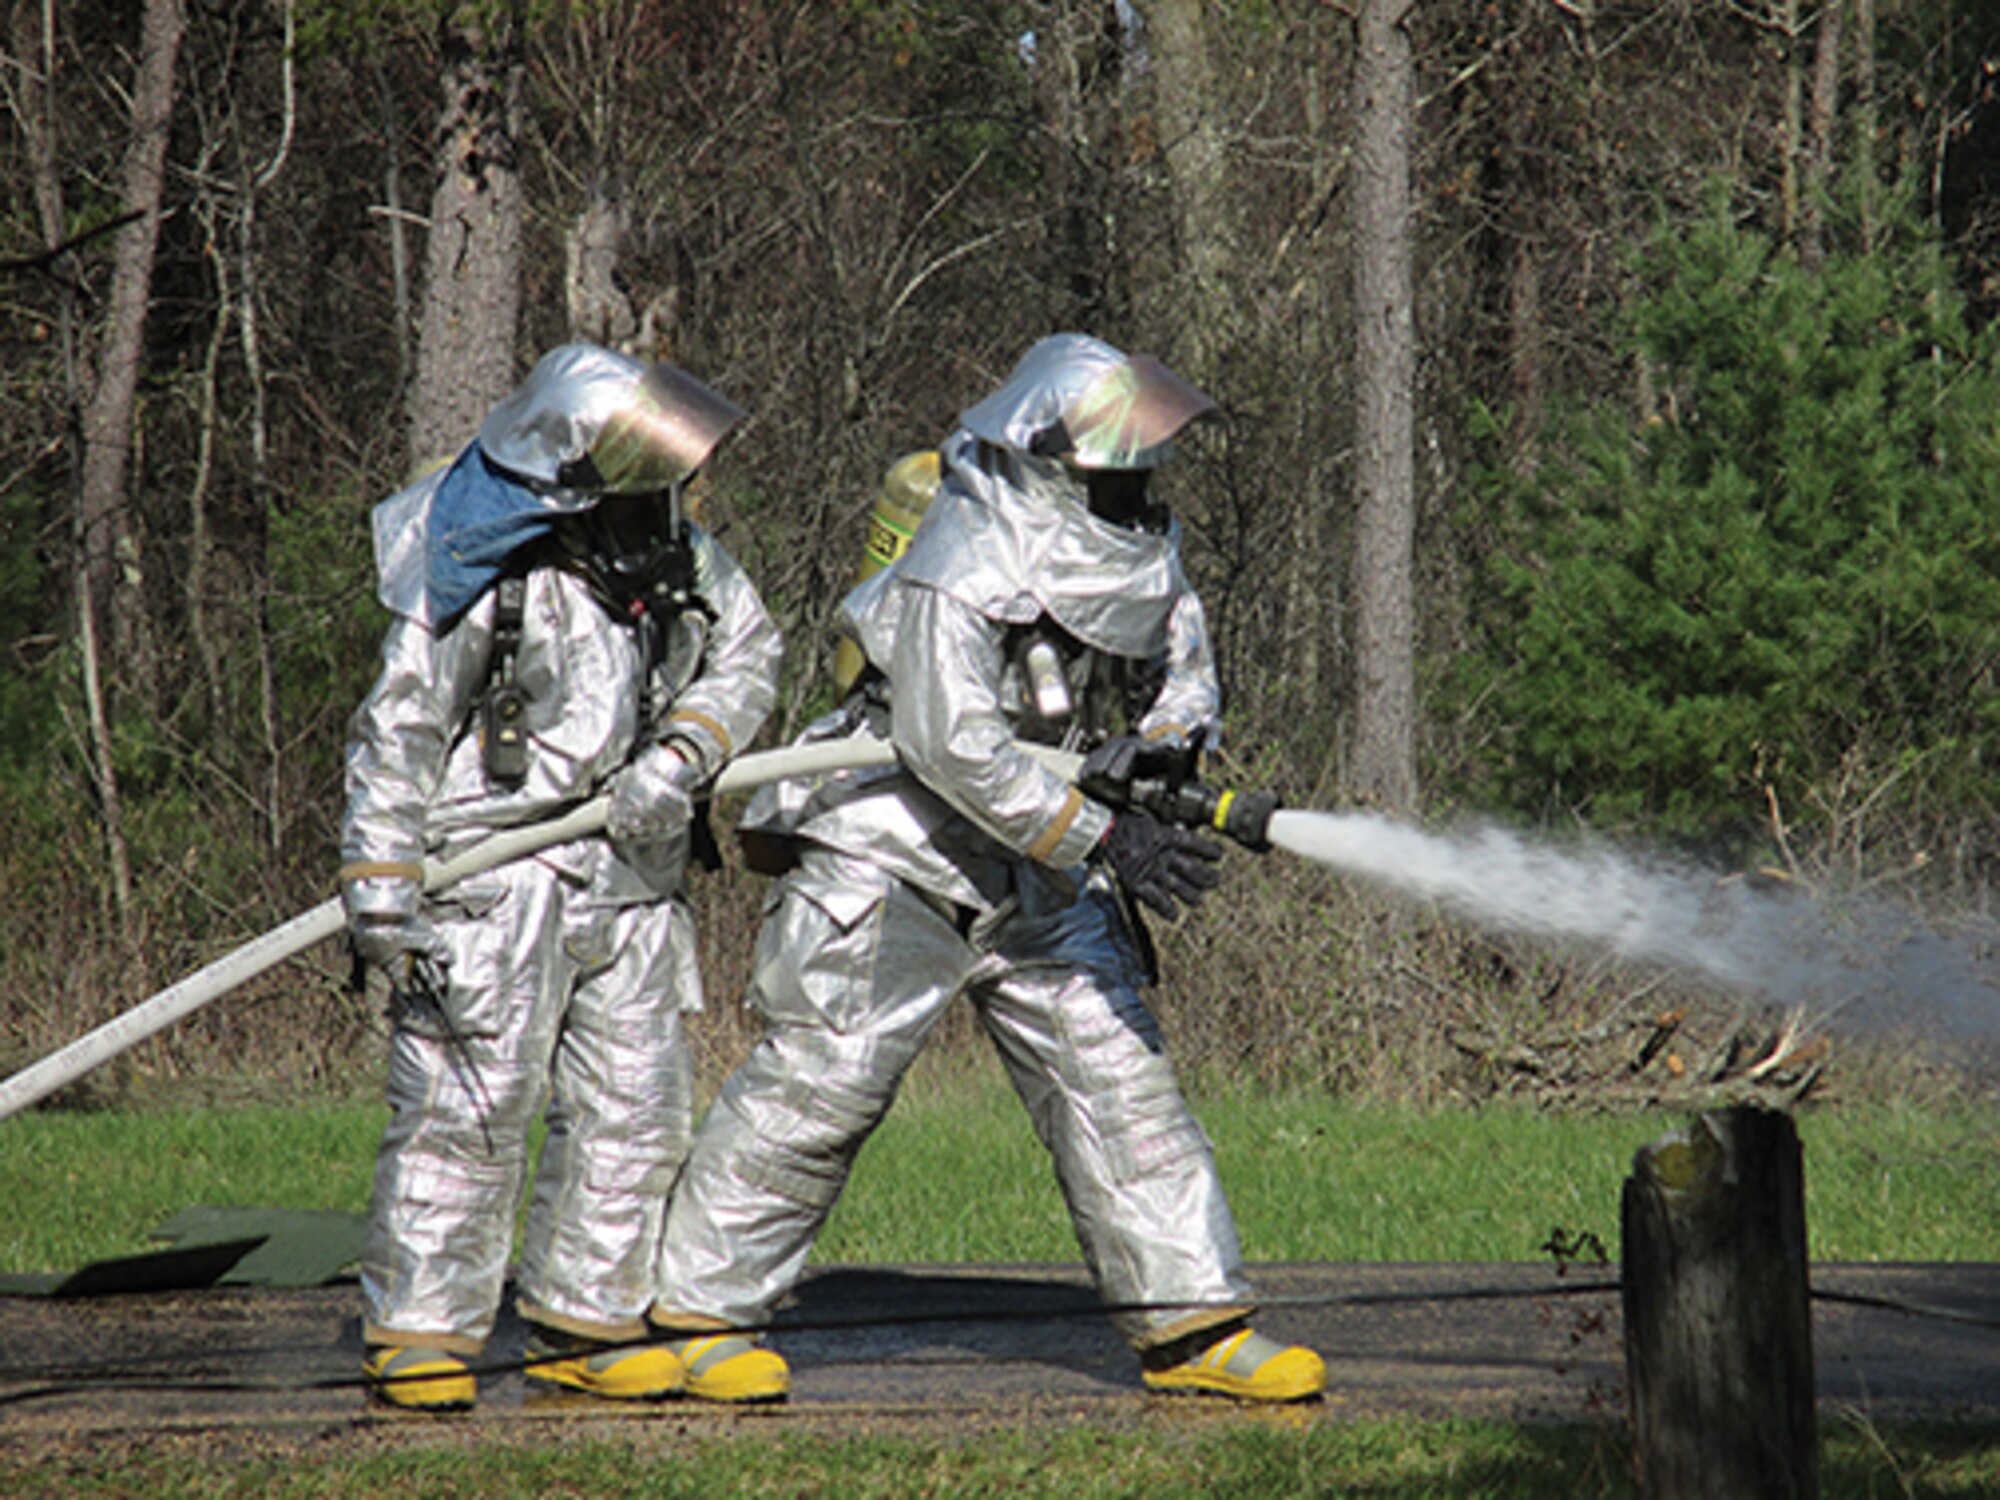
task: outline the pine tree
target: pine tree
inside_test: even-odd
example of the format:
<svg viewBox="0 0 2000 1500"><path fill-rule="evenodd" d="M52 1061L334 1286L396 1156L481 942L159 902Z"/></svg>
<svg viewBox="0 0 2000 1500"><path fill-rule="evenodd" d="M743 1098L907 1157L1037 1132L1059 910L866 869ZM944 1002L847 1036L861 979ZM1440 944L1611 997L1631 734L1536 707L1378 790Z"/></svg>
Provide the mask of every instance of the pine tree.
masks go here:
<svg viewBox="0 0 2000 1500"><path fill-rule="evenodd" d="M1494 779L1516 806L1579 812L1602 824L1635 819L1685 834L1741 834L1767 820L1772 803L1809 819L1871 793L1881 815L1920 796L1989 800L1996 786L1988 745L2000 719L2000 511L1993 504L2000 426L1994 340L1972 331L1932 240L1905 216L1898 243L1863 254L1832 252L1815 272L1720 207L1691 232L1656 237L1643 268L1649 292L1633 305L1631 347L1654 373L1658 409L1637 415L1609 404L1573 416L1529 492L1520 478L1487 474L1483 500L1515 502L1516 544L1492 560L1498 602L1470 677L1500 717L1505 754Z"/></svg>

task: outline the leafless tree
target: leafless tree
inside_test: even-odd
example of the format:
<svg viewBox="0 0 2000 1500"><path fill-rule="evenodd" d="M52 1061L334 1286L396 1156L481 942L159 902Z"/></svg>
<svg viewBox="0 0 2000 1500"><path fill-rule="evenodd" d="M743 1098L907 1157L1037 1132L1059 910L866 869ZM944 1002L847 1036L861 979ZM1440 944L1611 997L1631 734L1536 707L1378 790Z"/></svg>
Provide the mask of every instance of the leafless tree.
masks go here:
<svg viewBox="0 0 2000 1500"><path fill-rule="evenodd" d="M439 146L428 227L427 257L410 417L410 455L413 469L448 459L468 441L483 416L516 382L524 203L521 176L522 90L521 43L517 31L497 19L489 25L446 23L443 36L444 100L438 126Z"/></svg>
<svg viewBox="0 0 2000 1500"><path fill-rule="evenodd" d="M1825 198L1832 185L1840 87L1843 74L1843 16L1846 0L1821 0L1815 34L1814 56L1808 113L1799 243L1802 262L1817 267L1825 258Z"/></svg>
<svg viewBox="0 0 2000 1500"><path fill-rule="evenodd" d="M135 429L135 408L165 195L167 149L174 115L177 62L187 20L180 0L148 0L141 11L136 68L130 91L130 129L120 167L114 259L107 311L94 340L67 319L76 304L66 298L65 346L70 407L77 415L74 597L90 754L123 945L135 964L140 956L122 798L112 741L122 687L136 713L157 707L157 675L141 585L145 566L127 498ZM61 44L56 6L43 5L40 54L21 123L35 142L36 194L51 250L60 245L65 210L55 151L57 132L52 75Z"/></svg>
<svg viewBox="0 0 2000 1500"><path fill-rule="evenodd" d="M1169 177L1178 251L1179 300L1189 315L1179 337L1187 370L1198 380L1212 379L1216 344L1229 336L1230 289L1242 272L1235 237L1235 216L1226 194L1228 176L1222 116L1224 102L1219 92L1200 0L1161 0L1148 11L1147 56L1157 75L1156 93L1160 146Z"/></svg>
<svg viewBox="0 0 2000 1500"><path fill-rule="evenodd" d="M1411 146L1414 127L1415 79L1410 31L1416 0L1365 0L1360 9L1354 96L1356 139L1353 174L1356 347L1355 390L1356 408L1353 731L1348 780L1352 792L1386 808L1407 811L1416 801L1415 605L1412 547L1415 527L1413 233Z"/></svg>

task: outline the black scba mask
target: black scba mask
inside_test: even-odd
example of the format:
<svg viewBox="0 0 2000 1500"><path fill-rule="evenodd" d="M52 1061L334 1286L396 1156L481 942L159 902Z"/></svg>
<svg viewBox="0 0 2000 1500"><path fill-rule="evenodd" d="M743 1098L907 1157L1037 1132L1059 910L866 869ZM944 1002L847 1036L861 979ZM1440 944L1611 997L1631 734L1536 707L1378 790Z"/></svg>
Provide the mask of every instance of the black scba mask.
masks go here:
<svg viewBox="0 0 2000 1500"><path fill-rule="evenodd" d="M594 586L614 609L634 617L647 613L665 613L685 603L693 584L692 555L677 490L635 495L609 495L588 510L572 517L567 525L569 549Z"/></svg>
<svg viewBox="0 0 2000 1500"><path fill-rule="evenodd" d="M1167 531L1171 513L1165 505L1154 500L1149 489L1151 469L1093 469L1081 471L1087 494L1088 509L1100 519L1125 529L1158 534Z"/></svg>

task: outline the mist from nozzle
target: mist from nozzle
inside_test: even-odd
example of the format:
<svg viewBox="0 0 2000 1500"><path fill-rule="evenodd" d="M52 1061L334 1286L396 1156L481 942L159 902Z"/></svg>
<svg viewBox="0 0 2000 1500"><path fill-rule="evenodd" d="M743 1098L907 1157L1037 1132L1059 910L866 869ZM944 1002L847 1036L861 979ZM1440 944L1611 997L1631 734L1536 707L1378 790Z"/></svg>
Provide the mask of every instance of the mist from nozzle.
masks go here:
<svg viewBox="0 0 2000 1500"><path fill-rule="evenodd" d="M1376 815L1284 810L1273 814L1268 834L1273 846L1428 903L1484 930L1592 947L1622 960L1663 966L1729 991L1758 995L1775 1005L1800 1008L1814 1024L1873 1029L1905 1026L1989 1039L2000 1037L2000 996L1989 933L1983 943L1947 938L1911 912L1869 897L1816 897L1783 883L1756 882L1595 843L1565 849L1486 823L1438 835Z"/></svg>

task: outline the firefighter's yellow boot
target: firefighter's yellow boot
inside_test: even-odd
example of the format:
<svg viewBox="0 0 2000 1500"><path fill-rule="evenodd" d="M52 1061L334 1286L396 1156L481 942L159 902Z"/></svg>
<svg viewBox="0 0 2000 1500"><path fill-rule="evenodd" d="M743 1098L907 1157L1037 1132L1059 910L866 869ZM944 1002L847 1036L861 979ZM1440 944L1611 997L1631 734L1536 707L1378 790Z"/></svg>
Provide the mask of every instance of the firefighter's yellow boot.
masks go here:
<svg viewBox="0 0 2000 1500"><path fill-rule="evenodd" d="M374 1400L402 1409L426 1412L464 1411L473 1408L476 1398L476 1381L468 1365L456 1355L437 1349L411 1345L375 1345L366 1350L363 1367Z"/></svg>
<svg viewBox="0 0 2000 1500"><path fill-rule="evenodd" d="M535 1325L530 1334L524 1375L532 1381L564 1387L607 1400L658 1401L680 1393L686 1381L681 1360L668 1348L659 1344L609 1343Z"/></svg>
<svg viewBox="0 0 2000 1500"><path fill-rule="evenodd" d="M1182 1347L1149 1361L1142 1375L1147 1388L1158 1391L1224 1395L1247 1401L1280 1403L1312 1399L1325 1392L1327 1368L1319 1354L1300 1345L1285 1346L1245 1326L1224 1334L1192 1354L1181 1358Z"/></svg>
<svg viewBox="0 0 2000 1500"><path fill-rule="evenodd" d="M782 1402L789 1393L789 1366L782 1356L758 1343L753 1337L738 1333L711 1333L678 1339L668 1346L678 1356L685 1370L685 1394L698 1399L724 1403Z"/></svg>

